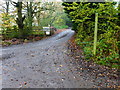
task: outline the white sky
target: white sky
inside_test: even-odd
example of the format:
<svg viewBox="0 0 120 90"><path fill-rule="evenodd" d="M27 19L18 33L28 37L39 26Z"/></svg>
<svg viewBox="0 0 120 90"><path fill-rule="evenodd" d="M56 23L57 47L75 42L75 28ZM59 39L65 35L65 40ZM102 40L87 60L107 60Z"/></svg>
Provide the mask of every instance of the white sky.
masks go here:
<svg viewBox="0 0 120 90"><path fill-rule="evenodd" d="M22 0L25 1L33 1L42 2L40 1L44 2L42 1L49 2L47 1L52 2L61 2L63 0ZM7 0L0 0L0 4L1 3L5 1ZM13 0L11 1L16 1L17 2L19 0Z"/></svg>
<svg viewBox="0 0 120 90"><path fill-rule="evenodd" d="M37 2L42 1L42 2L62 2L62 0L23 0L23 1L37 1ZM0 0L0 4L7 0ZM16 1L17 2L18 0L12 0L12 1ZM114 0L114 1L120 1L120 0ZM71 1L71 0L70 0ZM84 1L84 0L83 1ZM85 0L86 1L86 0Z"/></svg>
<svg viewBox="0 0 120 90"><path fill-rule="evenodd" d="M22 0L25 1L31 1L40 2L38 1L45 2L62 2L62 0ZM4 7L3 2L4 4L6 0L0 0L0 10L2 8L2 4ZM17 2L19 0L11 0ZM120 2L120 0L113 0L119 2ZM71 1L72 0L70 0L70 1ZM84 1L85 0L83 0L83 1Z"/></svg>

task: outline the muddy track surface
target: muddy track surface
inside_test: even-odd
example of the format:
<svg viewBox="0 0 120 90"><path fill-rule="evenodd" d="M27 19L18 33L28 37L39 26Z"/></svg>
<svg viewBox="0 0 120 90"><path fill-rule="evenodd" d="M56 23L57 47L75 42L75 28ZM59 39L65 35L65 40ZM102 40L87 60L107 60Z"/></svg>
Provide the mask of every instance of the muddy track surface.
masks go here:
<svg viewBox="0 0 120 90"><path fill-rule="evenodd" d="M74 35L74 31L73 31L69 29L69 30L64 31L56 35L51 37L51 38L40 41L35 42L22 45L14 45L10 47L5 47L3 48L2 63L3 68L2 75L2 87L5 88L90 88L95 87L95 85L92 81L88 80L87 81L83 78L86 78L80 75L81 74L77 75L73 70L72 71L69 64L68 66L67 60L71 59L73 58L67 55L68 54L67 50L68 48L66 44L70 38ZM74 69L74 66L70 66L73 67Z"/></svg>

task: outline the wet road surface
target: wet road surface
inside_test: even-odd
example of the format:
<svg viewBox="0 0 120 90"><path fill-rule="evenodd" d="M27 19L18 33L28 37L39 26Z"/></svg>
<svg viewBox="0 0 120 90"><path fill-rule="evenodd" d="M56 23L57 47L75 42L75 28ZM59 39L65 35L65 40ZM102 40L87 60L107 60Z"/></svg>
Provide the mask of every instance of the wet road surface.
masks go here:
<svg viewBox="0 0 120 90"><path fill-rule="evenodd" d="M71 59L71 57L67 56L67 49L68 49L66 44L69 39L74 35L74 31L73 31L69 29L56 35L51 37L48 39L43 40L31 43L20 45L15 45L8 47L4 47L2 52L3 56L2 67L2 87L5 88L92 88L94 84L93 82L84 80L83 76L78 76L73 72L71 70L68 66L67 60Z"/></svg>

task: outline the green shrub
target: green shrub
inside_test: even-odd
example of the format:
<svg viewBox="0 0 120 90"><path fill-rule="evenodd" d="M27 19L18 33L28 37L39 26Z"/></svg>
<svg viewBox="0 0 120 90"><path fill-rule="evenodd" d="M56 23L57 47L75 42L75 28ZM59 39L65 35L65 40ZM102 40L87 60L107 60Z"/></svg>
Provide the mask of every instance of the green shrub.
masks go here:
<svg viewBox="0 0 120 90"><path fill-rule="evenodd" d="M115 68L119 68L120 67L119 63L120 63L119 55L119 51L115 41L115 39L113 39L110 41L107 39L103 39L97 42L97 53L95 57L93 54L93 44L89 42L80 42L82 43L78 42L80 43L77 42L78 44L82 46L86 60L93 60L95 63L111 67Z"/></svg>
<svg viewBox="0 0 120 90"><path fill-rule="evenodd" d="M76 2L63 2L64 7L65 11L68 15L70 19L71 19L73 23L76 27L73 26L73 28L75 28L77 34L76 35L76 43L81 46L83 47L84 53L86 60L92 60L97 63L103 65L105 65L111 67L119 68L120 60L120 55L119 57L120 49L120 37L119 39L120 33L119 15L120 13L119 7L117 10L114 6L116 4L113 2ZM95 20L95 13L98 13L98 25L97 42L97 50L96 55L93 55L93 44L94 38Z"/></svg>
<svg viewBox="0 0 120 90"><path fill-rule="evenodd" d="M2 45L4 46L8 46L12 44L11 42L2 41Z"/></svg>
<svg viewBox="0 0 120 90"><path fill-rule="evenodd" d="M43 37L45 35L44 31L38 30L33 30L32 35L35 35Z"/></svg>
<svg viewBox="0 0 120 90"><path fill-rule="evenodd" d="M58 29L65 29L69 27L66 25L61 25L59 26L55 25L54 27Z"/></svg>

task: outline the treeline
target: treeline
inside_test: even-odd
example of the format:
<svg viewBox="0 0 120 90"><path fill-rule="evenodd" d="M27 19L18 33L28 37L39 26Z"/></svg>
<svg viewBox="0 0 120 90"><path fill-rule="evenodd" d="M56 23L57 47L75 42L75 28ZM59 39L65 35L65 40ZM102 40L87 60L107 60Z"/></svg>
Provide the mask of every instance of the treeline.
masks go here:
<svg viewBox="0 0 120 90"><path fill-rule="evenodd" d="M66 12L73 23L73 28L76 32L76 43L81 46L83 47L84 53L86 60L92 60L96 63L103 65L104 65L115 68L119 68L120 66L120 2L117 7L116 4L118 3L114 2L103 2L104 0L101 2L64 2L67 0L62 0L65 1L61 4L64 6L65 13ZM93 43L94 39L95 21L95 13L98 13L98 25L97 42L97 48L96 55L93 54Z"/></svg>
<svg viewBox="0 0 120 90"><path fill-rule="evenodd" d="M3 41L4 39L19 38L25 38L31 35L33 35L37 33L42 35L45 34L41 31L40 31L42 28L43 27L53 26L59 29L60 28L68 28L67 22L68 23L70 21L68 17L66 15L63 10L63 7L60 2L31 2L28 0L28 2L27 2L23 0L19 0L15 2L16 1L10 0L6 0L1 6L3 7L0 10L0 17L1 21L0 26L0 32L2 35ZM36 33L35 30L38 30Z"/></svg>

